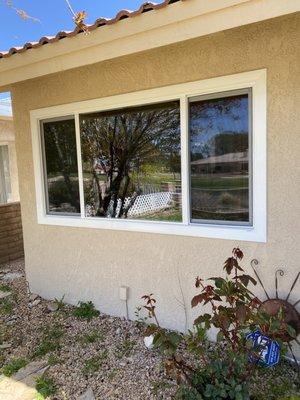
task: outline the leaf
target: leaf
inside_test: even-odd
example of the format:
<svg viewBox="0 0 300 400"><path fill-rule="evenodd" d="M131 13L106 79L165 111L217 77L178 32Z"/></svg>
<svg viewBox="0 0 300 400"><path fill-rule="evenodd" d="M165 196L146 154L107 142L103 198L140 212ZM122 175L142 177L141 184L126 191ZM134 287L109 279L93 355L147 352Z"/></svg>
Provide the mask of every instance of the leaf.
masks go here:
<svg viewBox="0 0 300 400"><path fill-rule="evenodd" d="M261 300L260 300L256 297L255 297L251 299L250 306L253 308L257 308L262 304Z"/></svg>
<svg viewBox="0 0 300 400"><path fill-rule="evenodd" d="M206 314L199 316L194 320L194 325L199 325L203 323L205 324L205 328L209 329L211 324L210 322L211 320L211 315L206 313Z"/></svg>
<svg viewBox="0 0 300 400"><path fill-rule="evenodd" d="M194 296L191 302L191 306L194 307L195 307L199 304L205 299L205 295L204 294L201 294Z"/></svg>
<svg viewBox="0 0 300 400"><path fill-rule="evenodd" d="M297 336L296 331L292 326L287 324L286 327L287 331L290 337L291 336L292 338L296 338Z"/></svg>
<svg viewBox="0 0 300 400"><path fill-rule="evenodd" d="M243 260L242 259L244 256L243 252L237 247L238 248L234 248L233 251L233 255L239 259L239 260Z"/></svg>
<svg viewBox="0 0 300 400"><path fill-rule="evenodd" d="M234 257L230 257L225 261L224 266L224 268L223 269L227 271L225 272L229 275L230 275L233 269L238 267L238 263L236 259Z"/></svg>
<svg viewBox="0 0 300 400"><path fill-rule="evenodd" d="M149 336L155 333L157 333L159 328L156 325L152 324L148 326L147 327L144 333L144 336Z"/></svg>
<svg viewBox="0 0 300 400"><path fill-rule="evenodd" d="M159 330L155 335L153 341L153 343L154 347L158 348L159 347L162 345L164 337L162 333Z"/></svg>
<svg viewBox="0 0 300 400"><path fill-rule="evenodd" d="M237 279L240 280L240 281L243 285L247 287L250 281L253 285L256 285L257 283L255 279L249 275L243 274L244 275L239 275L233 279Z"/></svg>
<svg viewBox="0 0 300 400"><path fill-rule="evenodd" d="M224 335L222 331L219 331L217 335L217 342L219 342L223 340L224 339Z"/></svg>
<svg viewBox="0 0 300 400"><path fill-rule="evenodd" d="M236 316L238 321L243 324L246 318L247 312L247 307L244 305L238 305L236 309Z"/></svg>
<svg viewBox="0 0 300 400"><path fill-rule="evenodd" d="M201 283L203 280L204 279L201 279L198 275L196 279L195 286L197 288L199 288Z"/></svg>
<svg viewBox="0 0 300 400"><path fill-rule="evenodd" d="M218 319L219 319L220 327L221 325L222 329L228 330L229 327L231 322L230 323L230 319L227 316L223 314L224 315L220 315Z"/></svg>
<svg viewBox="0 0 300 400"><path fill-rule="evenodd" d="M213 280L215 282L215 286L218 288L222 288L223 284L226 282L225 279L224 279L220 277L213 277L208 280Z"/></svg>
<svg viewBox="0 0 300 400"><path fill-rule="evenodd" d="M177 347L177 346L181 341L182 340L182 336L180 335L176 332L170 332L168 335L169 339L173 345Z"/></svg>

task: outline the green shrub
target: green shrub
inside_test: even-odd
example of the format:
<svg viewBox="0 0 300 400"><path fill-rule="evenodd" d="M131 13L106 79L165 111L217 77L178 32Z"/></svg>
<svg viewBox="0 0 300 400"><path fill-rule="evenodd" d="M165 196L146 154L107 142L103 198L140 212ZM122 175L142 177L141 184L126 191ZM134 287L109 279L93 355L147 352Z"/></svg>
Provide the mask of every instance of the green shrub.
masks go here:
<svg viewBox="0 0 300 400"><path fill-rule="evenodd" d="M117 348L115 353L116 357L120 359L124 357L129 357L131 354L133 350L136 345L136 342L128 339L125 339L121 344L117 345Z"/></svg>
<svg viewBox="0 0 300 400"><path fill-rule="evenodd" d="M60 358L53 354L50 354L48 358L48 365L53 366L61 363L61 362Z"/></svg>
<svg viewBox="0 0 300 400"><path fill-rule="evenodd" d="M52 378L50 378L46 376L43 376L36 379L36 383L35 387L38 393L40 394L39 399L41 400L53 395L57 392L57 387Z"/></svg>
<svg viewBox="0 0 300 400"><path fill-rule="evenodd" d="M234 367L232 370L232 365L228 361L218 360L214 360L207 366L196 371L193 375L191 383L192 384L191 388L185 387L181 395L182 400L190 400L193 396L197 399L217 400L221 399L244 400L249 399L249 391L247 382L241 379L242 371L244 371L247 360L241 358L237 359L235 356ZM195 397L195 394L201 395L201 397Z"/></svg>
<svg viewBox="0 0 300 400"><path fill-rule="evenodd" d="M10 377L11 376L22 368L26 366L27 364L27 360L24 358L14 358L16 359L12 359L9 363L5 364L2 368L2 373L6 376Z"/></svg>
<svg viewBox="0 0 300 400"><path fill-rule="evenodd" d="M8 315L12 313L13 309L13 305L11 301L9 299L5 298L0 300L0 314L4 315Z"/></svg>
<svg viewBox="0 0 300 400"><path fill-rule="evenodd" d="M103 361L107 358L108 354L108 350L104 350L97 355L86 360L83 368L82 371L85 375L92 374L96 373L100 368L103 363Z"/></svg>
<svg viewBox="0 0 300 400"><path fill-rule="evenodd" d="M54 304L56 305L57 309L57 311L63 311L65 307L65 305L64 301L65 295L63 295L60 299L56 298L54 300Z"/></svg>
<svg viewBox="0 0 300 400"><path fill-rule="evenodd" d="M60 340L64 333L62 329L59 325L54 325L53 327L45 326L47 327L43 328L43 332L41 341L37 347L33 354L33 357L42 357L48 353L60 349Z"/></svg>
<svg viewBox="0 0 300 400"><path fill-rule="evenodd" d="M91 320L93 317L97 317L100 313L97 309L96 311L94 304L90 301L88 302L84 302L80 301L78 304L77 308L73 311L73 315L78 318L85 319Z"/></svg>
<svg viewBox="0 0 300 400"><path fill-rule="evenodd" d="M11 287L9 285L5 284L0 284L0 291L5 292L9 292L11 291Z"/></svg>
<svg viewBox="0 0 300 400"><path fill-rule="evenodd" d="M104 338L102 333L98 331L94 330L91 332L86 334L80 335L79 335L77 340L82 344L86 345L100 341Z"/></svg>

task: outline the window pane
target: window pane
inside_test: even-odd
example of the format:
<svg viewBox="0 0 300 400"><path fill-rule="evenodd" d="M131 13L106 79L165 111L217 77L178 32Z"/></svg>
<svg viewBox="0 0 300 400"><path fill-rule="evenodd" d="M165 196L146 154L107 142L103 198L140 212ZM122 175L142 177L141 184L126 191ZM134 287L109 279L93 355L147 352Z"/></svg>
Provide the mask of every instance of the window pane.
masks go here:
<svg viewBox="0 0 300 400"><path fill-rule="evenodd" d="M43 137L45 161L46 192L47 194L47 211L51 213L60 213L69 214L80 213L79 189L76 145L75 124L74 119L62 120L43 122Z"/></svg>
<svg viewBox="0 0 300 400"><path fill-rule="evenodd" d="M180 154L180 115L179 102L172 102L162 104L124 109L120 110L82 115L80 121L86 215L94 217L119 218L168 221L181 221L181 177Z"/></svg>
<svg viewBox="0 0 300 400"><path fill-rule="evenodd" d="M222 221L228 221L242 223L249 223L251 218L249 208L250 201L249 188L250 155L249 146L249 104L250 100L249 93L243 93L220 98L202 99L190 102L190 131L191 211L191 220Z"/></svg>

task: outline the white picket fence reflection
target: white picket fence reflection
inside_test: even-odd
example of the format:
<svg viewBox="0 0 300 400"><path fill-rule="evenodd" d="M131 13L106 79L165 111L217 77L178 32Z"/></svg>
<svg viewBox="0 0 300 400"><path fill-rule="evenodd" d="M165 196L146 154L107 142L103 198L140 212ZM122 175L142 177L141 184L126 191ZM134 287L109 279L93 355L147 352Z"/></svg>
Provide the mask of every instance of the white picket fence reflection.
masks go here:
<svg viewBox="0 0 300 400"><path fill-rule="evenodd" d="M128 212L128 216L136 216L145 214L157 211L162 210L171 206L173 194L172 192L158 192L154 193L142 195L138 195L133 205ZM119 215L120 210L121 206L121 199L118 199L118 204L116 210L116 215ZM130 204L131 197L125 198L124 206L125 208Z"/></svg>

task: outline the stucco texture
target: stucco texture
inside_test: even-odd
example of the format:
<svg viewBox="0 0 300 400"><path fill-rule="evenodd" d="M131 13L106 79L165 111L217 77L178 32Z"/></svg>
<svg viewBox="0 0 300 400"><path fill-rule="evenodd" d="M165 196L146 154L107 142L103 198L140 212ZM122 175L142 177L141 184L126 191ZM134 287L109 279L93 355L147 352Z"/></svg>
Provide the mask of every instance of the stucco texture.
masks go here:
<svg viewBox="0 0 300 400"><path fill-rule="evenodd" d="M130 286L130 295L128 304L130 318L134 318L135 308L141 303L140 296L151 291L157 299L158 316L164 326L185 330L185 313L178 301L182 301L181 284L189 326L195 315L190 306L190 301L194 291L194 277L199 275L207 278L221 274L224 259L230 255L233 247L240 246L246 256L244 264L248 269L250 260L255 257L260 261L259 272L270 294L274 294L274 272L279 267L283 267L286 276L280 279L280 295L286 294L299 269L300 197L300 182L299 153L300 149L299 110L300 77L299 70L299 38L300 14L288 16L234 29L169 46L84 67L17 84L12 89L16 134L26 261L26 270L31 290L49 298L65 296L66 302L75 303L79 300L92 300L102 312L121 316L125 316L125 304L119 300L119 285ZM179 83L253 70L267 68L267 154L268 232L267 243L258 243L117 231L37 225L37 221L29 111L33 109ZM299 297L300 281L292 294L291 301ZM262 289L256 288L257 293L263 297Z"/></svg>

